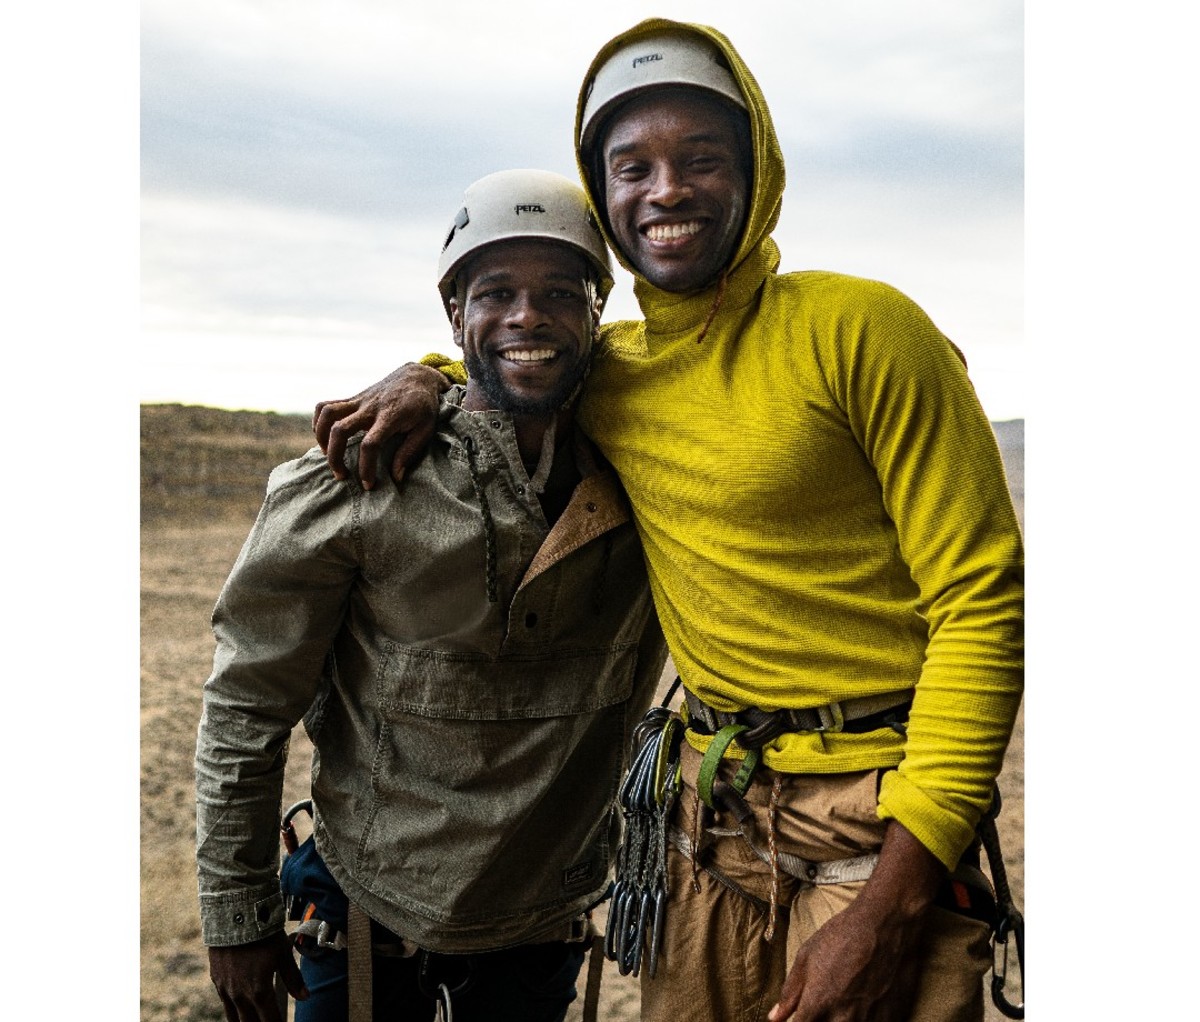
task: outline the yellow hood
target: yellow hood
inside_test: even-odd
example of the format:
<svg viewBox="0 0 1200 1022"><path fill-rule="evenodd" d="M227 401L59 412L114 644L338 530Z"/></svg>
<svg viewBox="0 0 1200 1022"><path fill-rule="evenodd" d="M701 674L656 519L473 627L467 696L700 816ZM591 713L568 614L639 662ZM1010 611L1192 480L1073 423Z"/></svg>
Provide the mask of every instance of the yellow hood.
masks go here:
<svg viewBox="0 0 1200 1022"><path fill-rule="evenodd" d="M576 155L582 182L609 244L620 264L635 275L635 293L644 313L651 322L657 312L670 312L670 318L678 327L686 321L705 319L715 302L716 282L700 292L683 295L665 292L648 283L619 251L597 200L597 193L579 145L585 103L596 72L617 49L642 37L669 30L693 33L715 45L724 56L744 98L751 125L753 180L746 227L728 270L732 271L727 285L737 290L758 288L764 274L776 270L780 254L770 234L778 222L785 183L785 172L782 154L767 104L753 75L728 39L720 32L708 26L651 17L614 38L600 49L588 70L578 98L575 129Z"/></svg>

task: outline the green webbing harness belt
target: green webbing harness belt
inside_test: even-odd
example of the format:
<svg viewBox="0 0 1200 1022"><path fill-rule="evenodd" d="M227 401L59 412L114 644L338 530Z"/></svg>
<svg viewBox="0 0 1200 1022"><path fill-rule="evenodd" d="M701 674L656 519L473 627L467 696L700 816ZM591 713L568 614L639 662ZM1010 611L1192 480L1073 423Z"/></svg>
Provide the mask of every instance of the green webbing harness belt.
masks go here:
<svg viewBox="0 0 1200 1022"><path fill-rule="evenodd" d="M697 782L697 789L701 799L707 807L714 808L712 788L722 759L727 749L737 736L749 728L745 724L731 724L720 729L714 736L703 758L699 771ZM762 756L760 748L753 748L747 752L741 766L733 778L732 785L739 795L744 796L754 773L761 761Z"/></svg>

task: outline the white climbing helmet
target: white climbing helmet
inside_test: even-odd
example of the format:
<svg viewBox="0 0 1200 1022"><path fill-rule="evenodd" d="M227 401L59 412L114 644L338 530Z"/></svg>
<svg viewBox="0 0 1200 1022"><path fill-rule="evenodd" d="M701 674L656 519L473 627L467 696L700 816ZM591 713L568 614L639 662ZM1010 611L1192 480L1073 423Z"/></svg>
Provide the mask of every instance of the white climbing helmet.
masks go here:
<svg viewBox="0 0 1200 1022"><path fill-rule="evenodd" d="M640 37L616 50L584 85L586 99L581 120L580 145L584 153L590 150L597 129L608 113L619 103L648 88L675 85L698 87L716 93L745 110L746 103L741 91L718 49L702 36L687 31L668 31Z"/></svg>
<svg viewBox="0 0 1200 1022"><path fill-rule="evenodd" d="M465 260L483 246L503 240L538 238L564 243L581 252L598 272L598 295L605 298L613 285L610 257L598 225L590 211L585 194L578 184L556 173L531 169L500 171L479 179L466 189L462 204L447 234L438 263L439 290L449 316L449 298L453 296L455 275Z"/></svg>

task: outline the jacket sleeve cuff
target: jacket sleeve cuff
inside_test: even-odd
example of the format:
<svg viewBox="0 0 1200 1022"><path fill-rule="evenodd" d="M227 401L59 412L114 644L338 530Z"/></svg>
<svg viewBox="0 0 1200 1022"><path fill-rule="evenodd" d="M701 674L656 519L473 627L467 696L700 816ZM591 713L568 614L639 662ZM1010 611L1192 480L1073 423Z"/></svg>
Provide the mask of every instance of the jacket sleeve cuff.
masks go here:
<svg viewBox="0 0 1200 1022"><path fill-rule="evenodd" d="M454 360L446 356L436 353L426 354L418 363L437 369L453 383L466 386L467 380L467 373L463 362Z"/></svg>
<svg viewBox="0 0 1200 1022"><path fill-rule="evenodd" d="M282 896L277 883L233 892L201 894L200 901L203 943L208 946L228 946L244 944L258 940L284 928L284 910Z"/></svg>
<svg viewBox="0 0 1200 1022"><path fill-rule="evenodd" d="M878 816L882 819L895 819L904 827L950 870L955 868L960 858L975 836L976 821L963 818L940 805L895 770L890 770L884 775L879 796Z"/></svg>

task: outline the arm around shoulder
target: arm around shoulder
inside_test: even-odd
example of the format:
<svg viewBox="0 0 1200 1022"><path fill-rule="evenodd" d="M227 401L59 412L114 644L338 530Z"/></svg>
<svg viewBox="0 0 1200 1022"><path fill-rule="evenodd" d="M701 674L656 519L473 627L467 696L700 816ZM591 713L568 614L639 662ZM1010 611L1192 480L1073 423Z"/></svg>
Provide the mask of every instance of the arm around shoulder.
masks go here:
<svg viewBox="0 0 1200 1022"><path fill-rule="evenodd" d="M441 394L454 382L465 383L466 375L462 364L440 355L428 355L419 363L407 363L350 399L317 403L312 427L335 478L346 479L347 471L344 459L347 441L358 432L365 431L360 450L359 476L364 489L373 489L376 482L376 460L382 445L391 437L401 434L405 437L397 448L390 467L393 480L399 484L406 469L420 457L432 438Z"/></svg>

